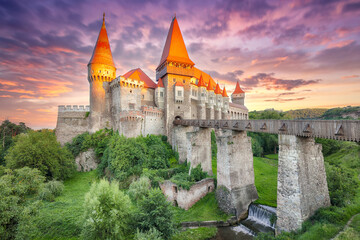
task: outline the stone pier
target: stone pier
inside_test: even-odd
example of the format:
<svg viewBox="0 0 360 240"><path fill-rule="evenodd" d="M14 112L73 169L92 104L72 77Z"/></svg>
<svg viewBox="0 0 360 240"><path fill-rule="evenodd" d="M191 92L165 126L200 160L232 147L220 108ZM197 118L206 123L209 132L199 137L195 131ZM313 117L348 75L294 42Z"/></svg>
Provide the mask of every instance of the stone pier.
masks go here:
<svg viewBox="0 0 360 240"><path fill-rule="evenodd" d="M278 173L277 200L277 222L276 233L283 231L291 231L299 229L302 223L318 209L322 207L330 206L330 201L323 158L321 145L315 143L314 138L300 137L289 135L279 135L279 150Z"/></svg>
<svg viewBox="0 0 360 240"><path fill-rule="evenodd" d="M246 217L249 205L258 198L257 190L256 189L254 180L253 156L251 144L251 138L247 136L246 131L216 130L217 140L217 188L216 197L220 208L227 213L235 214L238 220Z"/></svg>
<svg viewBox="0 0 360 240"><path fill-rule="evenodd" d="M210 176L212 175L211 152L211 128L187 127L179 127L175 126L173 135L172 144L174 150L178 151L179 155L179 162L183 163L187 161L190 165L193 168L200 164L204 172L207 172Z"/></svg>

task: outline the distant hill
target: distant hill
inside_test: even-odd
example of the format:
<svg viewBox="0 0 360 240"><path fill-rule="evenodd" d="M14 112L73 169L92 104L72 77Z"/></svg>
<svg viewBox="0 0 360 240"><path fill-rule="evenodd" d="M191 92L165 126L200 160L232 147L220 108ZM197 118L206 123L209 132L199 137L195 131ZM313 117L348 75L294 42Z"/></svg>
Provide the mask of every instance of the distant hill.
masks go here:
<svg viewBox="0 0 360 240"><path fill-rule="evenodd" d="M323 108L313 108L290 110L285 112L272 109L268 109L263 111L253 111L249 112L249 118L252 119L321 119L326 120L349 119L349 120L353 119L357 120L360 119L360 106L353 107L349 106L348 107L327 109Z"/></svg>

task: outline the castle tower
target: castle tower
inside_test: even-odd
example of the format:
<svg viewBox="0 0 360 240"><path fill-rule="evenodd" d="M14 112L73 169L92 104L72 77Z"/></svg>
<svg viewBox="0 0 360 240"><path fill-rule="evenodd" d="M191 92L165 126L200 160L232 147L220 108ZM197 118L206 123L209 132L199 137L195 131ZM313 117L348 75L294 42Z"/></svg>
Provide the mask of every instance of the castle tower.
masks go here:
<svg viewBox="0 0 360 240"><path fill-rule="evenodd" d="M214 91L215 89L214 80L213 82L210 78L209 81L207 88L208 94L207 111L207 119L214 119L214 106L216 98Z"/></svg>
<svg viewBox="0 0 360 240"><path fill-rule="evenodd" d="M223 99L222 93L220 87L218 83L217 84L214 92L216 97L215 110L215 119L221 119L222 115L222 111Z"/></svg>
<svg viewBox="0 0 360 240"><path fill-rule="evenodd" d="M245 93L240 87L240 85L238 81L237 81L235 90L234 91L231 96L232 102L236 104L243 105L244 105Z"/></svg>
<svg viewBox="0 0 360 240"><path fill-rule="evenodd" d="M156 70L156 79L162 79L165 89L164 109L165 115L165 124L166 128L165 133L171 140L171 133L174 119L179 117L186 119L190 119L192 115L191 110L191 87L190 85L191 79L194 75L194 71L193 67L195 64L190 60L181 32L176 17L174 17L171 23L165 44L162 54L160 62ZM176 101L177 98L175 94L179 93L174 89L183 89L182 101Z"/></svg>
<svg viewBox="0 0 360 240"><path fill-rule="evenodd" d="M198 82L198 108L197 112L198 114L197 118L200 119L206 119L206 105L205 105L207 101L207 92L206 85L203 79L202 74Z"/></svg>
<svg viewBox="0 0 360 240"><path fill-rule="evenodd" d="M155 102L156 106L162 109L164 109L164 104L165 92L165 88L162 79L160 78L158 82L157 86L155 90Z"/></svg>
<svg viewBox="0 0 360 240"><path fill-rule="evenodd" d="M90 84L90 119L91 123L90 131L96 131L105 127L111 127L110 98L109 93L110 89L109 86L109 82L113 80L116 76L116 69L113 60L109 42L105 25L105 12L103 16L103 21L95 47L91 58L88 64L88 80Z"/></svg>
<svg viewBox="0 0 360 240"><path fill-rule="evenodd" d="M228 119L229 103L229 95L228 97L227 92L225 86L224 87L222 92L223 102L222 115L222 119Z"/></svg>

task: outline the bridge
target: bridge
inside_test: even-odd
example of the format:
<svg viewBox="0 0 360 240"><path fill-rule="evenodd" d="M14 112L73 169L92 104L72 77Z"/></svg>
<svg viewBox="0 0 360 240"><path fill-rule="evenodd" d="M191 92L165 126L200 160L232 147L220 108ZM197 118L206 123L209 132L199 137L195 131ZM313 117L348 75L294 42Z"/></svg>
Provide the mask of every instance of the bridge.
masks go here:
<svg viewBox="0 0 360 240"><path fill-rule="evenodd" d="M173 122L174 127L171 142L173 146L179 153L179 162L189 162L192 168L200 164L203 170L212 175L211 154L211 131L215 129L218 152L217 157L217 190L216 195L219 206L225 212L235 214L238 219L246 218L249 205L259 197L255 185L251 139L247 135L246 131L265 133L278 134L279 144L277 194L277 223L276 232L298 230L301 226L302 222L314 214L318 208L330 206L330 201L321 144L315 143L315 138L320 138L360 142L360 121L344 120L222 120L184 119L177 117Z"/></svg>

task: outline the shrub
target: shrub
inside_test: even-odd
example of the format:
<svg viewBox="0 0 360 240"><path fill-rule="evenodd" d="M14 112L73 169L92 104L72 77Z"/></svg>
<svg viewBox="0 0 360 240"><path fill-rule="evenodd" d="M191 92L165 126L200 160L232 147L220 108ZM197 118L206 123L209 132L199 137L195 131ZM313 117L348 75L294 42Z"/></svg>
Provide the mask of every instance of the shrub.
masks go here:
<svg viewBox="0 0 360 240"><path fill-rule="evenodd" d="M36 215L39 203L35 201L31 201L32 198L37 195L45 179L37 169L31 169L25 166L25 168L13 170L7 169L4 175L0 177L0 239L13 239L18 235L20 239L25 239L20 236L29 236L26 231L34 228L29 220L32 216Z"/></svg>
<svg viewBox="0 0 360 240"><path fill-rule="evenodd" d="M150 230L146 232L141 232L138 228L135 236L135 240L162 240L161 234L160 232L155 229L157 228L151 228Z"/></svg>
<svg viewBox="0 0 360 240"><path fill-rule="evenodd" d="M14 145L8 150L8 153L5 158L7 167L14 169L25 167L35 168L39 169L44 176L49 180L54 179L66 179L73 175L75 168L74 158L67 148L62 148L59 142L58 143L55 136L52 132L45 130L37 132L31 131L26 134L21 134L16 137Z"/></svg>
<svg viewBox="0 0 360 240"><path fill-rule="evenodd" d="M332 205L340 206L344 206L353 199L357 191L358 183L354 177L354 173L346 168L340 166L338 167L332 166L325 162L326 172L330 198Z"/></svg>
<svg viewBox="0 0 360 240"><path fill-rule="evenodd" d="M150 182L149 178L145 176L142 177L136 181L135 181L130 185L128 193L131 199L131 200L136 201L143 198L147 196L150 190L151 185Z"/></svg>
<svg viewBox="0 0 360 240"><path fill-rule="evenodd" d="M39 198L42 200L50 201L54 201L55 199L55 197L60 196L63 191L64 186L62 182L54 180L50 181L45 184L44 185L43 189L41 190L39 194Z"/></svg>
<svg viewBox="0 0 360 240"><path fill-rule="evenodd" d="M138 202L138 207L139 209L136 217L138 228L142 231L148 231L153 228L160 232L164 239L170 239L170 238L174 232L174 227L173 214L170 207L170 203L168 202L160 189L152 189L149 193L148 197L144 198Z"/></svg>
<svg viewBox="0 0 360 240"><path fill-rule="evenodd" d="M84 145L85 139L89 138L90 134L87 132L85 132L85 133L78 135L72 139L71 143L66 143L65 145L73 155L75 157L76 157L80 154L79 153L87 150Z"/></svg>
<svg viewBox="0 0 360 240"><path fill-rule="evenodd" d="M192 182L196 182L206 178L208 177L208 175L205 171L204 173L200 164L198 165L194 168L191 169L190 178Z"/></svg>
<svg viewBox="0 0 360 240"><path fill-rule="evenodd" d="M103 179L92 184L89 192L86 194L84 206L85 210L84 217L84 224L82 234L83 239L128 239L127 236L131 231L129 223L132 221L132 206L129 197L119 190L119 183L113 180L110 184L107 180Z"/></svg>

